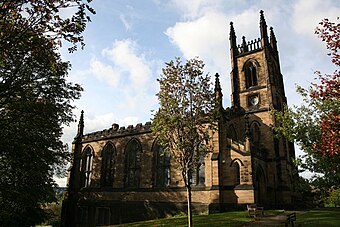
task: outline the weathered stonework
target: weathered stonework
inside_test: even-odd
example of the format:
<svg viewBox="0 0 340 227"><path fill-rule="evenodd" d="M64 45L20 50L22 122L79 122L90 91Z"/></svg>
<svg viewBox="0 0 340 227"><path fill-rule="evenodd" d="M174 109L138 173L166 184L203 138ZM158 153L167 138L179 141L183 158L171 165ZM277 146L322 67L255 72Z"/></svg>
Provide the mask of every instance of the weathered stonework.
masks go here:
<svg viewBox="0 0 340 227"><path fill-rule="evenodd" d="M221 116L219 126L212 139L213 151L204 158L204 165L197 173L197 181L192 190L192 199L194 211L208 213L232 209L251 203L256 203L266 207L279 207L291 205L294 201L294 167L291 161L295 154L293 145L284 139L274 139L272 127L277 123L270 113L271 109L281 110L282 106L286 102L275 36L271 28L270 39L267 34L267 26L261 11L260 29L262 38L247 43L244 37L241 46L236 46L236 36L232 23L230 33L232 100L232 106L226 109L220 106ZM67 226L90 226L120 223L167 216L186 209L186 192L181 174L175 164L170 161L167 167L165 158L157 156L157 138L150 128L151 122L120 128L116 123L109 129L83 135L84 122L82 113L76 138L73 143L73 157L68 179L68 192L63 204L62 225ZM216 98L222 95L218 78L215 86ZM129 156L131 148L136 153Z"/></svg>

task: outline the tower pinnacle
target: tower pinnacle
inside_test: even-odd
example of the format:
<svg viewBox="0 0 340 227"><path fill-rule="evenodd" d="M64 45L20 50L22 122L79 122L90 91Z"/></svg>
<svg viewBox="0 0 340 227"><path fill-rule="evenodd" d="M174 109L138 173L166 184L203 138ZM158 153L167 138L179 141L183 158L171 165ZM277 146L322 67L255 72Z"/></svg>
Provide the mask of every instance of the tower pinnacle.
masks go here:
<svg viewBox="0 0 340 227"><path fill-rule="evenodd" d="M230 22L230 36L229 38L231 47L236 47L236 38L235 31L233 26L233 22Z"/></svg>
<svg viewBox="0 0 340 227"><path fill-rule="evenodd" d="M75 139L77 139L83 135L84 131L84 112L82 109L81 113L80 118L78 125L78 131L76 136Z"/></svg>
<svg viewBox="0 0 340 227"><path fill-rule="evenodd" d="M222 107L222 98L223 96L221 87L219 79L219 75L217 72L215 75L215 95L216 105L218 105L218 107Z"/></svg>
<svg viewBox="0 0 340 227"><path fill-rule="evenodd" d="M274 51L277 51L277 42L273 29L273 27L270 27L270 43Z"/></svg>
<svg viewBox="0 0 340 227"><path fill-rule="evenodd" d="M269 42L268 41L267 26L264 16L264 12L262 9L260 12L260 25L261 39L262 47L263 47L267 46Z"/></svg>

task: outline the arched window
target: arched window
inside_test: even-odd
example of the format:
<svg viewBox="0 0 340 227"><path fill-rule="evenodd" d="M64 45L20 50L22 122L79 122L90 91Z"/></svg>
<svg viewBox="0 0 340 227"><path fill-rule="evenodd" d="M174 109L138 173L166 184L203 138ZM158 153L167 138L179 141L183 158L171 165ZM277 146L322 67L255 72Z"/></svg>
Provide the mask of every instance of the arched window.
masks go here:
<svg viewBox="0 0 340 227"><path fill-rule="evenodd" d="M112 184L114 180L114 175L115 155L115 148L112 143L107 143L109 144L106 144L102 152L102 164L101 181L101 185L104 186L112 186Z"/></svg>
<svg viewBox="0 0 340 227"><path fill-rule="evenodd" d="M240 185L241 181L240 172L240 166L243 165L241 161L239 159L235 159L231 162L230 166L232 171L233 177L234 185Z"/></svg>
<svg viewBox="0 0 340 227"><path fill-rule="evenodd" d="M133 140L130 140L126 147L125 152L125 187L130 187L137 188L139 187L140 179L140 166L142 149L140 143L135 139L131 139Z"/></svg>
<svg viewBox="0 0 340 227"><path fill-rule="evenodd" d="M237 141L238 139L237 133L235 128L234 125L230 125L229 127L229 131L230 137L232 140Z"/></svg>
<svg viewBox="0 0 340 227"><path fill-rule="evenodd" d="M89 147L87 147L83 153L82 156L80 166L80 179L81 187L89 187L91 182L92 168L93 154L93 150Z"/></svg>
<svg viewBox="0 0 340 227"><path fill-rule="evenodd" d="M250 129L251 134L251 138L253 143L255 144L259 144L261 139L261 133L259 124L257 122L253 122L251 126L251 131Z"/></svg>
<svg viewBox="0 0 340 227"><path fill-rule="evenodd" d="M250 62L246 63L244 70L245 71L246 87L247 88L249 88L258 85L257 76L257 69L253 62L249 61Z"/></svg>
<svg viewBox="0 0 340 227"><path fill-rule="evenodd" d="M267 196L266 187L267 189L265 173L261 166L259 165L257 168L255 175L255 202L259 204L263 204L266 200Z"/></svg>
<svg viewBox="0 0 340 227"><path fill-rule="evenodd" d="M156 141L154 148L155 162L156 171L155 172L155 186L158 187L166 187L170 185L170 158L169 154L165 153L162 147L159 145L158 145Z"/></svg>
<svg viewBox="0 0 340 227"><path fill-rule="evenodd" d="M195 150L194 157L196 160L197 164L194 170L190 171L189 175L189 179L190 183L194 186L205 185L205 151L204 153L205 148L204 145L199 145L198 147L199 151Z"/></svg>
<svg viewBox="0 0 340 227"><path fill-rule="evenodd" d="M234 162L233 165L233 167L235 175L235 185L240 185L240 165L236 162Z"/></svg>

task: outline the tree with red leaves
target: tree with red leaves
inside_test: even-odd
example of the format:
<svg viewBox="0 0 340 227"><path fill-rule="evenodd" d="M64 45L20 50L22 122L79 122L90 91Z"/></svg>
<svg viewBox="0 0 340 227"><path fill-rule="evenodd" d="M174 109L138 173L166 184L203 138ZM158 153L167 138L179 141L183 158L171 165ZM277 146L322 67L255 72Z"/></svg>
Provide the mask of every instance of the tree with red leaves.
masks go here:
<svg viewBox="0 0 340 227"><path fill-rule="evenodd" d="M322 117L320 126L321 128L321 143L316 145L316 147L322 154L331 156L340 155L340 108L339 104L340 96L340 74L339 70L336 70L333 75L323 75L318 71L315 73L319 76L320 84L318 85L313 85L310 95L312 99L320 100L326 104L329 108L326 115ZM315 32L326 44L333 62L338 68L340 65L340 56L339 52L340 42L340 25L329 21L328 19L324 19L320 24L323 28L317 28Z"/></svg>
<svg viewBox="0 0 340 227"><path fill-rule="evenodd" d="M340 65L340 56L339 52L340 44L340 23L338 23L339 17L336 22L332 22L326 19L319 23L321 25L314 32L325 42L332 62L337 68L332 75L323 74L319 71L314 72L317 76L316 83L312 83L308 89L297 86L297 92L301 94L305 103L300 106L292 108L285 107L284 113L277 112L273 112L278 122L281 122L280 126L274 128L278 135L282 135L291 141L295 141L306 154L298 162L301 168L312 172L321 174L314 176L314 182L319 188L323 188L326 192L331 187L340 188L340 73L338 69Z"/></svg>

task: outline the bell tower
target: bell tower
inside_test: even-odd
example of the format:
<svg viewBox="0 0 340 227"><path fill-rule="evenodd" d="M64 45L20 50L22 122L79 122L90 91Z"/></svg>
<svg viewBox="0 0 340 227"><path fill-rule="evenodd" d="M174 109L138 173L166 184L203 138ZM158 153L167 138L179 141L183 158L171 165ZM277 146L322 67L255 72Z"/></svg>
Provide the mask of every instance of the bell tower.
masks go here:
<svg viewBox="0 0 340 227"><path fill-rule="evenodd" d="M261 38L248 41L247 42L245 36L242 37L242 41L240 45L237 45L234 27L232 21L230 24L230 42L231 64L232 69L231 73L232 89L232 107L240 107L249 112L264 110L268 110L269 108L273 108L281 110L283 103L286 103L286 99L284 90L283 79L280 69L279 57L277 47L277 42L272 26L270 29L270 37L268 37L267 30L267 25L264 16L262 9L260 12L260 30Z"/></svg>
<svg viewBox="0 0 340 227"><path fill-rule="evenodd" d="M280 205L291 204L293 199L294 189L293 178L294 168L291 160L295 157L294 145L288 142L283 138L278 139L274 137L272 126L279 124L273 117L271 113L273 109L280 111L284 110L282 105L287 103L283 82L283 77L281 73L277 43L273 28L271 26L268 34L267 24L264 16L264 12L260 10L260 38L248 41L246 40L245 36L242 37L241 44L237 44L234 26L232 22L230 24L230 38L231 72L230 74L232 87L232 115L230 123L236 129L234 133L239 135L237 139L241 141L245 140L247 130L250 137L250 153L252 161L252 172L255 202L259 204L276 206ZM250 128L245 129L245 122Z"/></svg>

